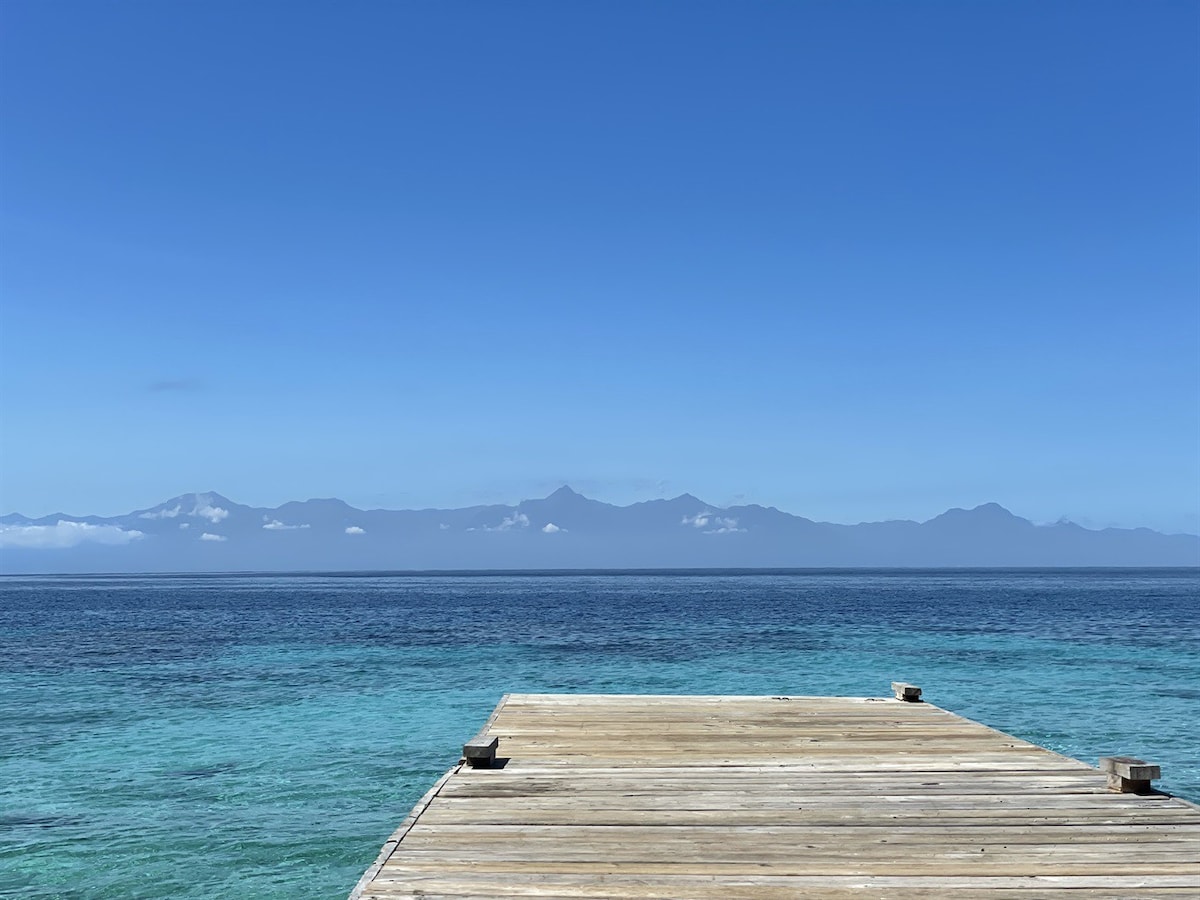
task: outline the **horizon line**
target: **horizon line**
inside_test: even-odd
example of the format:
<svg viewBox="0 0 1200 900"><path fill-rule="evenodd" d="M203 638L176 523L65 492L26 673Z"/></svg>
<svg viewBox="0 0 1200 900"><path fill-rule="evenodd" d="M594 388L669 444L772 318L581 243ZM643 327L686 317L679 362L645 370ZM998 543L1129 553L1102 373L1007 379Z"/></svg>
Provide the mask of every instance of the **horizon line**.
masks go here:
<svg viewBox="0 0 1200 900"><path fill-rule="evenodd" d="M961 573L1004 572L1010 574L1029 573L1093 572L1109 574L1116 572L1200 572L1200 564L1192 565L1098 566L910 566L740 567L582 568L380 569L346 570L262 570L192 571L91 572L73 573L38 572L0 573L0 578L57 578L66 579L99 578L180 577L209 579L231 577L307 577L352 578L375 577L532 577L673 575L681 577L723 575L733 577L761 575L808 575L866 573L878 575L947 572Z"/></svg>

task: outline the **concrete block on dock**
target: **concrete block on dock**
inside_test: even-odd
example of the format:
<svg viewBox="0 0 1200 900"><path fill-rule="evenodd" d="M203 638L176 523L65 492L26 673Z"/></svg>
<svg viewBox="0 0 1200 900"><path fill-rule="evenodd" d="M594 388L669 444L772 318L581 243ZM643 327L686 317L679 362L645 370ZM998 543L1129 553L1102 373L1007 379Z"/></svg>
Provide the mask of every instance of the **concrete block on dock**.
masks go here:
<svg viewBox="0 0 1200 900"><path fill-rule="evenodd" d="M922 691L920 687L904 682L893 682L891 685L895 699L910 702L920 702Z"/></svg>
<svg viewBox="0 0 1200 900"><path fill-rule="evenodd" d="M1127 793L1145 794L1152 791L1151 781L1161 778L1161 769L1159 765L1149 763L1138 758L1120 756L1099 758L1099 768L1108 774L1108 785L1111 790Z"/></svg>
<svg viewBox="0 0 1200 900"><path fill-rule="evenodd" d="M499 738L495 736L488 736L485 732L481 732L463 746L463 757L472 768L491 768L495 762Z"/></svg>

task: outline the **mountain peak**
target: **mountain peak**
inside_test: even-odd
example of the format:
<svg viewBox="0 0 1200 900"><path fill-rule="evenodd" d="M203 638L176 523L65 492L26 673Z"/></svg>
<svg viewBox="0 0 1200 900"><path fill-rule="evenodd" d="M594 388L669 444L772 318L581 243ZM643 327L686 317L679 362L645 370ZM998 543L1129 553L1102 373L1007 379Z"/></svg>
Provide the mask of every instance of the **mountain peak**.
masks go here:
<svg viewBox="0 0 1200 900"><path fill-rule="evenodd" d="M1001 505L995 502L988 502L977 506L970 512L981 514L985 514L995 516L1015 517L1013 513Z"/></svg>
<svg viewBox="0 0 1200 900"><path fill-rule="evenodd" d="M216 506L235 506L239 505L218 493L213 491L203 491L182 494L164 502L153 508L165 507L179 503L203 506L207 505Z"/></svg>
<svg viewBox="0 0 1200 900"><path fill-rule="evenodd" d="M1028 525L1028 521L1016 515L996 502L988 502L969 509L958 507L952 508L929 520L926 524L946 525L956 527L970 523L983 524L1002 527L1013 525Z"/></svg>
<svg viewBox="0 0 1200 900"><path fill-rule="evenodd" d="M568 485L564 484L549 495L546 499L568 499L581 498L584 496L575 491Z"/></svg>

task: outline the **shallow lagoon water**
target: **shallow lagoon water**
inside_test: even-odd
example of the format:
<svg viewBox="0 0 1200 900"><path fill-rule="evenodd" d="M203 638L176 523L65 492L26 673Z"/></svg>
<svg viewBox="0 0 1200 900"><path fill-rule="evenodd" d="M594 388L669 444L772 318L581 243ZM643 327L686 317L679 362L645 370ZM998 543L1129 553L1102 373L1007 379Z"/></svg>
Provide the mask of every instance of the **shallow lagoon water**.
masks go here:
<svg viewBox="0 0 1200 900"><path fill-rule="evenodd" d="M919 683L931 702L1082 760L1119 752L1150 758L1164 765L1163 789L1200 801L1200 570L1060 570L433 576L187 576L8 578L0 580L0 896L82 898L342 898L416 800L448 765L505 691L884 695L892 679Z"/></svg>

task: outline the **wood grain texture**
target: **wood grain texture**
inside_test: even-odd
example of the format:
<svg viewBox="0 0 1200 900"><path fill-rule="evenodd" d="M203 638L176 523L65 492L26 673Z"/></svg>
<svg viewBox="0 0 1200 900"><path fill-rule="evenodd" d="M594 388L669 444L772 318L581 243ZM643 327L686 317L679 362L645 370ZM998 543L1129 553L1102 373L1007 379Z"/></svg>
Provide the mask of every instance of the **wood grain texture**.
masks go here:
<svg viewBox="0 0 1200 900"><path fill-rule="evenodd" d="M870 698L570 695L507 694L480 734L499 739L506 762L502 769L456 767L415 809L352 896L357 900L411 897L684 898L896 897L1142 898L1196 896L1200 885L1200 808L1177 798L1111 793L1104 772L930 705Z"/></svg>

